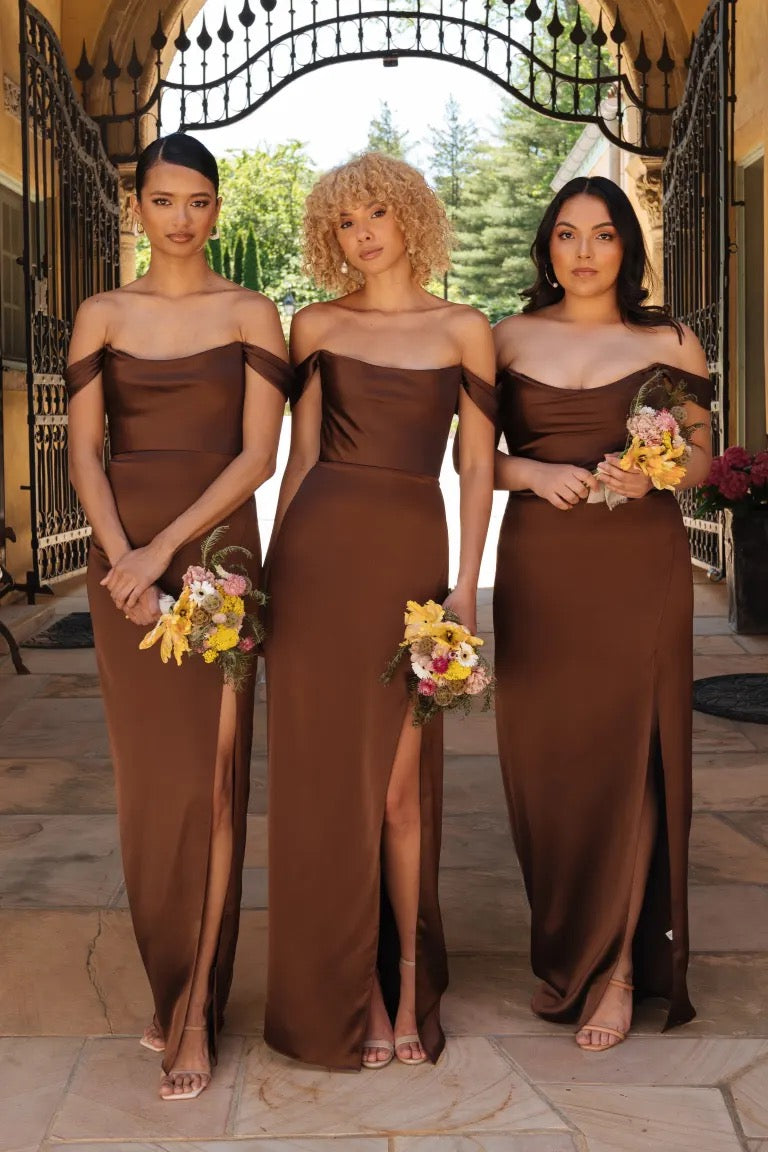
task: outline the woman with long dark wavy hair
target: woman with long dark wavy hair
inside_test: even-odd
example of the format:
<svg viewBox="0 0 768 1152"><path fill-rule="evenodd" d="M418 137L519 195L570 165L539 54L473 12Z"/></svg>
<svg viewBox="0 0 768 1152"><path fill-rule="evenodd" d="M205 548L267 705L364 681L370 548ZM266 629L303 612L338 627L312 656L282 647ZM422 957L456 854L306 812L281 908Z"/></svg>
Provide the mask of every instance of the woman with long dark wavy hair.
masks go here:
<svg viewBox="0 0 768 1152"><path fill-rule="evenodd" d="M686 985L688 946L686 883L691 801L692 578L686 533L674 494L655 490L640 469L619 469L629 407L642 384L661 368L687 391L686 423L698 424L682 487L693 487L707 475L711 453L707 411L712 397L705 356L694 334L660 308L647 304L647 262L641 229L629 199L615 183L597 176L572 180L559 191L545 212L531 251L538 275L521 315L506 318L495 328L502 425L508 451L497 453L496 487L510 493L500 538L494 603L499 747L511 823L532 912L531 958L539 984L532 1009L547 1020L577 1023L576 1041L585 1052L601 1051L623 1041L631 1025L633 996L658 995L670 1001L666 1028L694 1016ZM624 498L616 507L605 502L605 492Z"/></svg>

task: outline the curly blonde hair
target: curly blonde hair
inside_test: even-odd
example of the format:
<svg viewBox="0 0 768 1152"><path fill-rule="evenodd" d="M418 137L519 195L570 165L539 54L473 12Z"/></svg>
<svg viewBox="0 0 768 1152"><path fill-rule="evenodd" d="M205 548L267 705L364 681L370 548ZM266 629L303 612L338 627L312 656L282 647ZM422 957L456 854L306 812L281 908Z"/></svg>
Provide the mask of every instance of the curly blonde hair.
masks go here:
<svg viewBox="0 0 768 1152"><path fill-rule="evenodd" d="M336 236L341 211L367 202L378 201L391 209L404 234L407 251L416 281L422 285L449 268L453 231L442 202L427 184L422 174L410 165L386 154L369 152L345 164L332 169L317 180L306 200L303 234L305 269L317 284L329 290L347 293L358 289L364 281L364 275L350 266L348 273L340 271L344 256Z"/></svg>

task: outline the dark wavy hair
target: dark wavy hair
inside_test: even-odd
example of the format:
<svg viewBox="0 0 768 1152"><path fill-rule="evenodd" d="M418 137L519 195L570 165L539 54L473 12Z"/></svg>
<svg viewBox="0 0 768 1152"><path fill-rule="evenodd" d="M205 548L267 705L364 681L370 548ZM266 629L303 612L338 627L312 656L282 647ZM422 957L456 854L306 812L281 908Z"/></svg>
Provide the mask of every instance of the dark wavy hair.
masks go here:
<svg viewBox="0 0 768 1152"><path fill-rule="evenodd" d="M218 197L219 183L219 173L216 158L199 140L185 133L174 133L164 137L159 137L142 150L137 163L135 177L136 198L140 198L148 172L161 161L191 169L201 174L213 185Z"/></svg>
<svg viewBox="0 0 768 1152"><path fill-rule="evenodd" d="M568 200L578 195L590 195L602 200L622 242L623 256L616 284L617 303L623 323L650 327L664 325L673 327L682 343L683 333L680 323L671 316L665 307L646 304L649 292L645 285L652 277L641 227L630 200L616 183L604 177L574 177L557 192L544 213L531 248L531 256L537 271L535 283L521 294L528 299L522 312L531 313L563 300L565 292L561 285L552 286L547 277L553 278L550 254L550 242L561 209Z"/></svg>

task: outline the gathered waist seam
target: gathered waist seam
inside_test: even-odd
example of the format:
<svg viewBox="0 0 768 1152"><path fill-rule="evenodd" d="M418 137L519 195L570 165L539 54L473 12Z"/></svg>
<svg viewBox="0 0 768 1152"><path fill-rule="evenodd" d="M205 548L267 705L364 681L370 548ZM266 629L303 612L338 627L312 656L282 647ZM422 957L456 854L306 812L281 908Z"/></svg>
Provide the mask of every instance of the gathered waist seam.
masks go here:
<svg viewBox="0 0 768 1152"><path fill-rule="evenodd" d="M361 464L355 462L335 461L319 459L315 467L357 469L373 473L379 473L402 477L408 479L439 485L439 477L424 473L414 472L402 469L378 465Z"/></svg>

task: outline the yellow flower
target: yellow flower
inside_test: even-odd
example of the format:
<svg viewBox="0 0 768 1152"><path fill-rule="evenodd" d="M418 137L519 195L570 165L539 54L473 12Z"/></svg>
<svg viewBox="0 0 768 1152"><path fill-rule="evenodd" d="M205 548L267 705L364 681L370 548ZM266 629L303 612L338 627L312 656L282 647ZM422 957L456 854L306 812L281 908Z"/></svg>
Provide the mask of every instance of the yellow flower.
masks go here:
<svg viewBox="0 0 768 1152"><path fill-rule="evenodd" d="M423 606L414 601L408 600L404 617L405 629L405 641L408 642L421 636L432 635L430 630L432 626L443 620L444 614L443 608L430 599Z"/></svg>
<svg viewBox="0 0 768 1152"><path fill-rule="evenodd" d="M240 616L244 615L245 611L244 601L241 597L233 595L225 594L222 598L222 603L220 611L234 614Z"/></svg>
<svg viewBox="0 0 768 1152"><path fill-rule="evenodd" d="M203 654L203 658L206 663L212 663L218 659L218 652L213 649L207 649Z"/></svg>
<svg viewBox="0 0 768 1152"><path fill-rule="evenodd" d="M182 656L190 651L187 636L191 629L191 621L187 614L179 615L175 608L171 612L163 614L151 631L147 633L139 645L139 649L147 649L159 640L161 641L160 653L163 663L167 663L173 654L178 666L182 663Z"/></svg>
<svg viewBox="0 0 768 1152"><path fill-rule="evenodd" d="M236 646L239 641L239 633L235 628L219 627L207 641L208 648L217 652L228 650Z"/></svg>
<svg viewBox="0 0 768 1152"><path fill-rule="evenodd" d="M463 666L453 659L443 676L447 681L460 681L465 679L471 674L473 669L469 667Z"/></svg>

